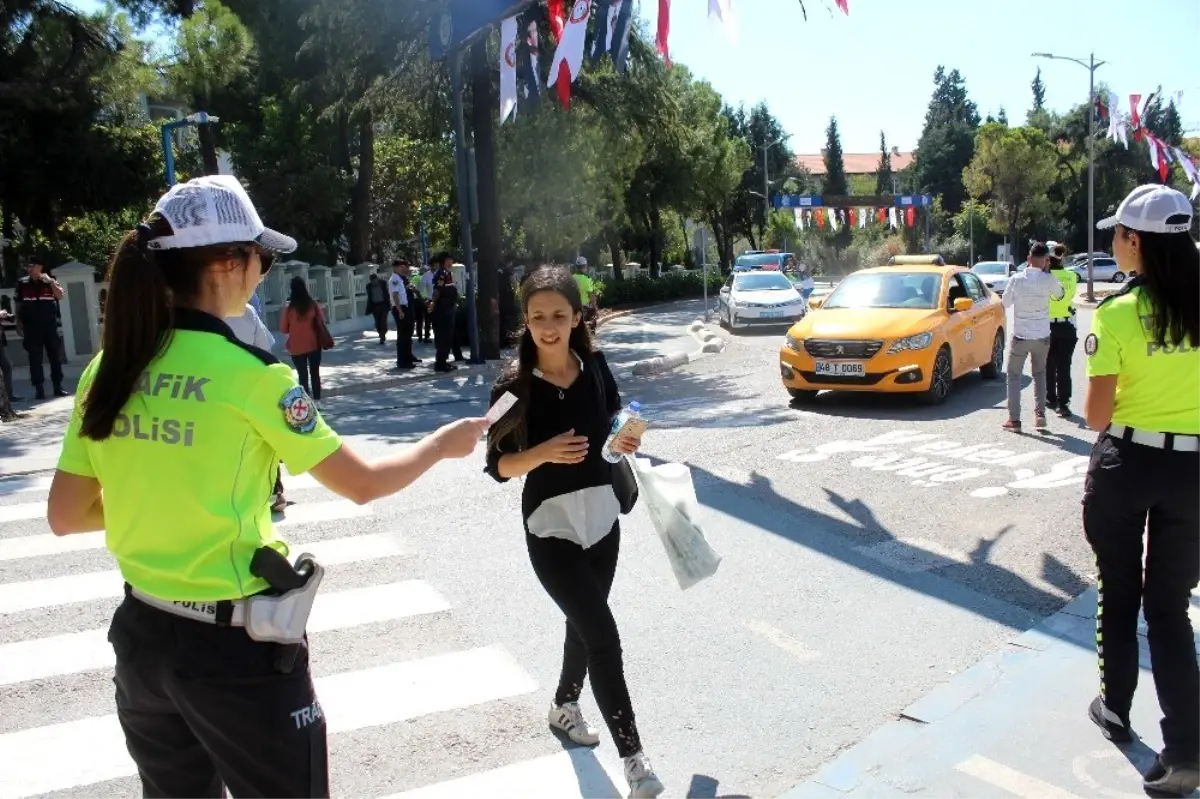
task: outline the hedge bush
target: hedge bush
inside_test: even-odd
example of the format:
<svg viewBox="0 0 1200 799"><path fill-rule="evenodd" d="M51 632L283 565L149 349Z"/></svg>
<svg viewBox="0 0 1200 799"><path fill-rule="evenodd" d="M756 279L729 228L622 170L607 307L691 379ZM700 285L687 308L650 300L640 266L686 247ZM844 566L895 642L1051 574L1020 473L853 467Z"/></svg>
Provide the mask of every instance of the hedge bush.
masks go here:
<svg viewBox="0 0 1200 799"><path fill-rule="evenodd" d="M704 290L704 281L702 276L696 273L668 272L655 279L641 276L609 283L595 282L600 293L599 302L601 307L613 307L625 304L660 302L703 296ZM711 296L715 296L723 285L725 277L718 272L708 274L708 291Z"/></svg>

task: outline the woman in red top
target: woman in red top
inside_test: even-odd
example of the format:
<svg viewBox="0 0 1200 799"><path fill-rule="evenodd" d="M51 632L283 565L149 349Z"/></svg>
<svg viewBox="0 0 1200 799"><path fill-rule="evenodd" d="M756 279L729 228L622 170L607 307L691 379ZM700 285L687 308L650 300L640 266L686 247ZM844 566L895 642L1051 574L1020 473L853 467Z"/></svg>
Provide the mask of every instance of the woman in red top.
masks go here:
<svg viewBox="0 0 1200 799"><path fill-rule="evenodd" d="M317 319L326 324L326 318L322 306L312 298L305 279L298 276L292 279L288 303L281 318L280 331L287 336L286 349L294 363L301 387L319 404L321 390L319 370L322 352L317 335Z"/></svg>

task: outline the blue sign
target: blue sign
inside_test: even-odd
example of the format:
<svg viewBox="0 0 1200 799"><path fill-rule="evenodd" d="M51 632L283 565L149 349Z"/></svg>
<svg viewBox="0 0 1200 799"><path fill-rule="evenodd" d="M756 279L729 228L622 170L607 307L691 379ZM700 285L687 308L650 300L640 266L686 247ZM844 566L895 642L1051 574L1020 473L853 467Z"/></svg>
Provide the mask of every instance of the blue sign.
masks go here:
<svg viewBox="0 0 1200 799"><path fill-rule="evenodd" d="M929 195L902 195L895 197L895 206L904 208L916 206L917 207L931 207L933 198Z"/></svg>
<svg viewBox="0 0 1200 799"><path fill-rule="evenodd" d="M772 199L774 208L807 208L822 207L824 204L822 196L818 195L775 195Z"/></svg>
<svg viewBox="0 0 1200 799"><path fill-rule="evenodd" d="M429 34L430 52L432 60L439 60L452 51L468 45L480 34L509 17L522 12L536 4L536 0L450 0L446 10L431 20Z"/></svg>

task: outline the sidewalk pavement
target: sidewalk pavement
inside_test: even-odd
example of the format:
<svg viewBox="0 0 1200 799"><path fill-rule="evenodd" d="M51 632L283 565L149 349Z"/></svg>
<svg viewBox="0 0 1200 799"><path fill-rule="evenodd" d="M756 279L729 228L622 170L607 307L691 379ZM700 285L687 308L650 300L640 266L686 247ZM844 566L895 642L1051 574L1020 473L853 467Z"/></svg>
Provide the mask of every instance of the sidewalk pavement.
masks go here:
<svg viewBox="0 0 1200 799"><path fill-rule="evenodd" d="M779 799L936 796L977 797L1015 796L1040 798L1144 796L1140 774L1150 766L1162 744L1159 726L1160 715L1150 671L1144 621L1139 626L1142 670L1131 716L1134 731L1141 739L1120 748L1106 741L1087 716L1087 707L1098 691L1095 633L1096 591L1092 588L1045 621L904 710L897 721L887 724ZM1200 628L1200 596L1193 594L1190 608L1194 633Z"/></svg>

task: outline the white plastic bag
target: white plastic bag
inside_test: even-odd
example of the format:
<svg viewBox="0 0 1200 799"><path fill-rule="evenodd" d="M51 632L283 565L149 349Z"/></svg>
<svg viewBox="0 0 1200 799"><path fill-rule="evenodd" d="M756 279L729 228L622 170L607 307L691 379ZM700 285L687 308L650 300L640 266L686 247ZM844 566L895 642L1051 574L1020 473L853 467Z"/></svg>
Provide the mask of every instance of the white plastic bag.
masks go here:
<svg viewBox="0 0 1200 799"><path fill-rule="evenodd" d="M699 506L690 470L684 464L670 463L654 466L647 459L633 458L634 472L638 480L640 501L644 505L659 536L681 589L685 590L715 573L722 558L707 542L701 530L693 520L697 517Z"/></svg>

